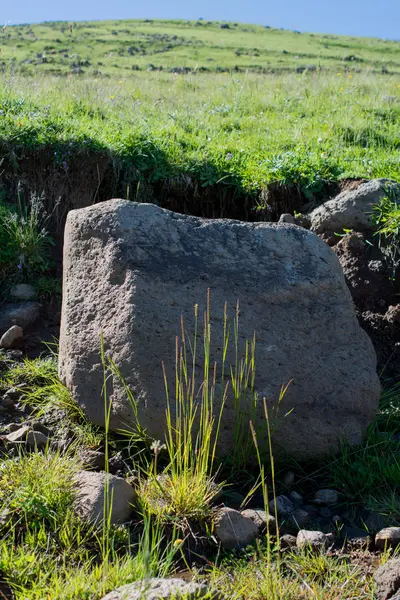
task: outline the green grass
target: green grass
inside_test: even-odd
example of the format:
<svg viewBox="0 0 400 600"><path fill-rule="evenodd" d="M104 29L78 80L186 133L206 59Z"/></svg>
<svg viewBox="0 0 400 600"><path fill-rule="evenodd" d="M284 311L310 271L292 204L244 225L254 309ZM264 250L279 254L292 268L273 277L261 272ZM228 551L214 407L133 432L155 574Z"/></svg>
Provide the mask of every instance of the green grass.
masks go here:
<svg viewBox="0 0 400 600"><path fill-rule="evenodd" d="M298 69L332 69L336 71L349 71L366 70L395 73L400 73L400 47L395 41L297 32L247 24L229 23L223 29L220 22L165 20L122 20L72 23L60 22L48 22L37 25L19 25L3 28L0 43L2 50L0 65L6 68L10 65L28 74L44 73L124 76L131 71L161 69L169 71L186 69L201 73L229 70L250 70L258 72L281 72Z"/></svg>
<svg viewBox="0 0 400 600"><path fill-rule="evenodd" d="M1 41L4 66L0 88L0 158L4 157L3 170L15 178L24 173L26 183L39 192L47 190L46 206L50 213L60 195L64 198L56 217L61 219L73 204L65 189L82 185L88 203L115 195L141 200L158 201L170 206L212 215L224 214L223 206L245 202L247 211L229 212L234 215L251 216L251 210L270 202L266 191L276 181L309 198L324 196L327 184L346 178L389 177L400 181L398 154L400 146L400 49L397 43L379 40L303 34L245 25L220 30L219 24L172 22L120 22L78 23L70 35L68 24L58 23L6 28ZM94 69L83 67L84 73L77 76L63 54L47 49L48 63L35 56L54 43L76 60L104 61L104 77L92 74ZM307 56L307 63L314 62L319 69L298 73L295 66L303 61L294 56ZM186 74L171 73L167 69L188 64L199 68ZM31 77L17 68L25 60L34 60L27 67ZM129 56L126 49L136 45L135 38L141 50ZM147 70L148 58L157 67L163 64L163 70ZM3 179L3 193L9 194L9 179ZM139 62L140 70L131 70L132 61ZM381 73L384 60L390 73ZM172 47L160 52L159 44ZM351 55L362 60L342 60ZM248 67L256 60L256 69Z"/></svg>

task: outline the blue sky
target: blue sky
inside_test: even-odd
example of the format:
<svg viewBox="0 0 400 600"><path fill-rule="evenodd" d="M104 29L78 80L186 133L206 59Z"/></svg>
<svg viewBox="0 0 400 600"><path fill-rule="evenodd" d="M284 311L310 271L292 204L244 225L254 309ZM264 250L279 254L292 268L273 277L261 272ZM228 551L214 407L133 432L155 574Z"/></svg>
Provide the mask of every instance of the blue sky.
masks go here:
<svg viewBox="0 0 400 600"><path fill-rule="evenodd" d="M16 0L0 2L0 23L33 23L48 20L82 20L136 18L173 18L194 19L202 17L208 20L225 20L255 23L304 31L383 37L383 38L400 39L400 0L311 0L204 0L198 1L184 0L69 0L65 2L58 0Z"/></svg>

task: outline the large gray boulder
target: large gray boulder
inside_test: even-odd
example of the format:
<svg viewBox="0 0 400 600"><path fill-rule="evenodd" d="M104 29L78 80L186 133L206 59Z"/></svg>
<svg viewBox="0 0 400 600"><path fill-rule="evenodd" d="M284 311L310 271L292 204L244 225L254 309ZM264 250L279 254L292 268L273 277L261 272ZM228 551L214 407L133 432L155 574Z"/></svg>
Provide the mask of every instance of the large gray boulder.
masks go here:
<svg viewBox="0 0 400 600"><path fill-rule="evenodd" d="M311 225L311 230L319 234L326 232L333 232L342 233L344 229L352 229L356 231L364 231L373 228L371 216L373 206L377 204L386 195L389 188L396 192L400 195L400 185L388 179L375 179L360 184L356 189L344 191L335 197L319 206L310 213Z"/></svg>
<svg viewBox="0 0 400 600"><path fill-rule="evenodd" d="M229 318L233 317L237 300L240 304L239 351L243 353L246 339L257 336L255 385L260 401L255 423L260 429L260 444L268 439L263 419L262 398L275 405L282 385L292 380L273 427L275 451L282 450L299 458L317 457L336 450L345 438L352 444L359 443L376 410L380 391L374 349L366 333L360 328L338 259L328 246L312 233L296 226L221 220L208 220L173 213L150 204L139 204L123 200L112 200L69 213L65 230L63 299L60 343L59 374L74 398L94 423L104 425L103 372L100 356L100 332L104 335L105 349L119 367L137 402L140 422L155 439L164 439L166 396L162 366L164 362L172 400L175 387L175 338L180 332L180 316L184 317L188 338L192 336L194 325L193 309L196 303L202 320L208 287L211 291L212 334L211 363L221 360L224 302L228 302ZM133 422L133 413L120 379L110 377L107 382L109 399L112 403L110 425L112 429L125 428ZM234 445L235 410L229 393L222 422L220 444L221 452L230 452ZM232 332L227 364L235 362L234 341Z"/></svg>

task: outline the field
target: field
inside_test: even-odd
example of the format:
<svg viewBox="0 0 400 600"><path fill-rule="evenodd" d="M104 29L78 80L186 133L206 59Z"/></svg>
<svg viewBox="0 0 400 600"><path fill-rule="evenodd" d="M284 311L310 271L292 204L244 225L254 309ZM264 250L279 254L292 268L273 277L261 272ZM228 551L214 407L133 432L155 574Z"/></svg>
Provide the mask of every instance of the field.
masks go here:
<svg viewBox="0 0 400 600"><path fill-rule="evenodd" d="M306 212L356 179L390 178L400 183L400 42L299 32L231 22L133 21L55 22L6 26L0 30L0 316L15 283L31 284L44 312L37 331L27 336L24 352L0 350L0 597L19 600L99 600L115 587L147 577L177 575L205 583L228 599L241 600L373 600L375 587L372 575L377 566L398 555L399 547L378 552L373 535L384 526L400 524L400 389L398 379L385 380L379 410L361 445L305 465L290 457L259 456L256 434L251 435L236 456L218 462L211 453L215 424L211 410L202 414L204 428L195 448L192 429L197 398L189 380L185 409L180 422L168 424L165 447L162 440L149 440L139 428L120 436L90 423L57 376L57 340L60 319L62 234L67 211L114 197L153 202L176 211L210 217L231 217L246 220L277 220L282 212ZM89 466L88 455L102 466L91 467L123 476L139 494L128 525L111 525L105 489L103 520L94 524L76 515L76 471ZM264 527L254 545L238 544L222 551L215 534L215 516L221 507L265 509L275 515L279 531ZM364 243L383 262L388 247L394 273L387 287L396 291L396 261L400 256L400 209L396 198L382 200L379 227ZM296 548L296 541L281 541L283 534L297 534L302 511L305 526L332 533L326 548ZM226 388L247 396L257 360L248 353L243 364L247 383L231 368ZM297 493L296 517L267 508L277 495ZM201 399L214 385L205 365L192 358ZM314 494L325 488L337 490L337 501L327 506L316 503ZM24 425L37 442L38 432L48 440L42 446L29 444L26 430L16 442L12 437ZM102 355L104 373L118 377L118 367ZM388 364L395 364L395 351L388 347ZM201 343L207 345L207 314ZM180 377L191 369L180 364Z"/></svg>
<svg viewBox="0 0 400 600"><path fill-rule="evenodd" d="M2 177L7 187L7 175L30 181L31 187L46 189L46 174L37 182L37 163L29 174L29 163L40 155L46 170L58 173L58 179L79 180L79 170L96 163L95 174L86 177L90 203L96 195L102 199L110 195L150 198L155 194L164 202L176 208L186 201L194 213L197 196L199 214L203 213L202 197L206 205L216 204L216 215L224 203L255 208L266 205L266 192L276 182L297 189L304 199L321 198L331 183L347 178L388 177L399 180L400 46L397 42L305 34L241 25L221 29L219 24L172 22L128 22L75 24L58 23L4 28L0 41L2 64L0 99L0 138L5 171ZM104 159L115 168L104 171ZM179 196L174 205L170 197ZM234 207L227 214L236 215Z"/></svg>

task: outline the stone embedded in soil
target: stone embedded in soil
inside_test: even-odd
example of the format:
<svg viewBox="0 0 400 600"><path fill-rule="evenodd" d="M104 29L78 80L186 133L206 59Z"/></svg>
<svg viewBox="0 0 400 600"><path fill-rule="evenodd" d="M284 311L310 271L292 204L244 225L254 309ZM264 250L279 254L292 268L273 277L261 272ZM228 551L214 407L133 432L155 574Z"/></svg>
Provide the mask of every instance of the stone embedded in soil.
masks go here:
<svg viewBox="0 0 400 600"><path fill-rule="evenodd" d="M387 188L389 187L399 192L400 186L391 180L385 179L374 179L361 184L355 190L346 190L342 192L334 198L327 201L313 210L310 215L312 231L320 234L329 231L340 233L345 229L352 229L355 231L365 231L373 228L372 220L373 206L379 202L387 193Z"/></svg>
<svg viewBox="0 0 400 600"><path fill-rule="evenodd" d="M387 562L379 567L375 572L373 577L376 585L375 592L375 596L376 600L390 600L400 589L400 558L390 558Z"/></svg>
<svg viewBox="0 0 400 600"><path fill-rule="evenodd" d="M21 327L14 325L7 330L0 338L0 347L5 349L9 349L18 348L22 344L23 340L23 331Z"/></svg>
<svg viewBox="0 0 400 600"><path fill-rule="evenodd" d="M375 539L375 545L378 550L383 550L387 547L388 548L397 547L400 543L400 527L388 527L381 530L376 534Z"/></svg>
<svg viewBox="0 0 400 600"><path fill-rule="evenodd" d="M282 480L285 486L290 487L294 484L295 479L295 475L294 472L289 470L290 471L286 471L283 475Z"/></svg>
<svg viewBox="0 0 400 600"><path fill-rule="evenodd" d="M334 504L338 502L339 496L337 491L332 489L321 489L315 493L314 499L326 505Z"/></svg>
<svg viewBox="0 0 400 600"><path fill-rule="evenodd" d="M37 448L40 449L44 448L48 442L48 437L41 432L33 429L31 425L24 425L6 435L4 440L10 444L26 444L27 447L31 449Z"/></svg>
<svg viewBox="0 0 400 600"><path fill-rule="evenodd" d="M300 506L303 502L303 496L296 491L291 491L289 495L290 500L291 500L296 507Z"/></svg>
<svg viewBox="0 0 400 600"><path fill-rule="evenodd" d="M306 548L313 550L320 550L326 548L329 544L329 538L324 532L318 531L300 530L297 535L296 542L296 546L301 549Z"/></svg>
<svg viewBox="0 0 400 600"><path fill-rule="evenodd" d="M17 284L12 287L10 291L10 295L13 300L24 301L32 300L36 295L35 289L32 285L28 284Z"/></svg>
<svg viewBox="0 0 400 600"><path fill-rule="evenodd" d="M223 548L228 549L242 548L252 543L258 535L259 529L252 519L245 516L241 513L233 509L226 507L216 510L214 522L215 528L215 537L220 541Z"/></svg>
<svg viewBox="0 0 400 600"><path fill-rule="evenodd" d="M260 532L262 532L268 529L269 533L274 534L276 533L276 519L271 515L266 513L266 511L262 509L245 509L240 513L247 518L249 518L255 523L258 528Z"/></svg>
<svg viewBox="0 0 400 600"><path fill-rule="evenodd" d="M268 505L269 510L271 514L275 514L275 508L278 515L284 517L288 516L292 514L295 508L293 503L288 497L284 495L279 495L281 496L277 496L275 500L271 500Z"/></svg>
<svg viewBox="0 0 400 600"><path fill-rule="evenodd" d="M308 512L300 508L294 510L292 514L290 516L290 523L294 526L299 529L303 527L305 525L311 521L310 516Z"/></svg>
<svg viewBox="0 0 400 600"><path fill-rule="evenodd" d="M8 442L12 443L25 442L27 437L28 432L31 430L31 427L27 425L23 425L25 426L19 427L5 436L5 440Z"/></svg>
<svg viewBox="0 0 400 600"><path fill-rule="evenodd" d="M122 586L104 596L102 600L184 600L196 600L206 596L211 599L209 587L205 583L188 582L175 578L149 578ZM213 595L213 599L218 597Z"/></svg>
<svg viewBox="0 0 400 600"><path fill-rule="evenodd" d="M105 466L105 455L103 452L87 449L85 449L80 452L79 457L83 464L85 468L96 470L104 470Z"/></svg>
<svg viewBox="0 0 400 600"><path fill-rule="evenodd" d="M111 503L110 506L111 515L110 522L113 524L119 524L129 521L133 510L133 504L137 497L135 490L122 478L103 472L78 471L74 477L74 481L76 485L76 496L74 504L74 508L77 514L83 519L93 523L98 523L102 521L104 517L105 491L108 485L108 497Z"/></svg>
<svg viewBox="0 0 400 600"><path fill-rule="evenodd" d="M59 366L60 377L90 420L104 426L103 377L99 333L103 331L106 346L137 401L138 421L154 439L164 439L166 402L164 374L159 362L164 359L168 385L175 380L174 342L183 314L187 336L192 340L195 323L193 307L198 303L201 316L207 303L207 290L211 288L211 314L215 327L210 352L211 362L220 362L225 301L231 318L240 298L240 355L245 352L246 341L255 331L258 338L255 392L276 402L283 383L293 380L281 403L281 410L291 415L272 426L274 449L292 455L298 459L317 458L339 449L344 439L354 446L362 441L364 432L376 413L380 392L374 347L359 325L338 259L322 240L307 230L294 226L224 220L209 220L173 213L154 205L118 200L113 200L68 213L64 245L64 292L61 324ZM113 397L110 419L110 429L125 428L135 417L121 382L116 377L112 383ZM217 449L228 456L234 448L236 430L232 398L228 397ZM225 364L235 364L236 346L230 343ZM265 448L268 444L268 436L265 430L258 443ZM261 402L254 418L263 419Z"/></svg>
<svg viewBox="0 0 400 600"><path fill-rule="evenodd" d="M40 318L41 306L39 303L32 301L16 304L7 304L0 306L0 336L11 327L16 324L24 330L29 328L31 326Z"/></svg>
<svg viewBox="0 0 400 600"><path fill-rule="evenodd" d="M296 536L294 536L290 534L286 534L279 537L279 545L281 550L288 549L295 547L296 547Z"/></svg>
<svg viewBox="0 0 400 600"><path fill-rule="evenodd" d="M28 447L42 449L48 444L49 440L47 436L40 431L36 431L32 429L27 434L26 439L26 443Z"/></svg>

